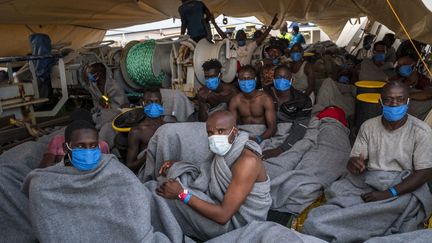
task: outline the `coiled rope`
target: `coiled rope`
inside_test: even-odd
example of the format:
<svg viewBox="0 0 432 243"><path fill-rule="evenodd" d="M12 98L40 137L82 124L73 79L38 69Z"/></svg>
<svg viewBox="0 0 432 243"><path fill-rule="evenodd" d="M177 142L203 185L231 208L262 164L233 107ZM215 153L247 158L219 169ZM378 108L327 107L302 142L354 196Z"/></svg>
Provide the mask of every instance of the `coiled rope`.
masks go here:
<svg viewBox="0 0 432 243"><path fill-rule="evenodd" d="M153 71L153 57L155 50L155 40L149 40L139 43L138 43L131 48L130 49L127 55L126 62L127 71L131 79L136 83L144 87L160 86L162 81L165 77L165 75L162 71L157 77Z"/></svg>

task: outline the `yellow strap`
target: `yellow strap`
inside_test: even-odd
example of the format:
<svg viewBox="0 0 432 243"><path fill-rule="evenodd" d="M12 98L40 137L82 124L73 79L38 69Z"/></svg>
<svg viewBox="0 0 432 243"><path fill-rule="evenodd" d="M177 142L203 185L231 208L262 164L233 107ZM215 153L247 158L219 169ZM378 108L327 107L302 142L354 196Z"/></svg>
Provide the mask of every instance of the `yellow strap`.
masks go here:
<svg viewBox="0 0 432 243"><path fill-rule="evenodd" d="M396 18L403 30L406 35L410 41L416 52L418 56L422 62L424 66L428 72L430 76L431 77L432 77L432 73L427 65L421 56L421 55L417 48L413 42L411 37L407 31L405 27L399 17L390 1L391 0L386 0L386 1Z"/></svg>

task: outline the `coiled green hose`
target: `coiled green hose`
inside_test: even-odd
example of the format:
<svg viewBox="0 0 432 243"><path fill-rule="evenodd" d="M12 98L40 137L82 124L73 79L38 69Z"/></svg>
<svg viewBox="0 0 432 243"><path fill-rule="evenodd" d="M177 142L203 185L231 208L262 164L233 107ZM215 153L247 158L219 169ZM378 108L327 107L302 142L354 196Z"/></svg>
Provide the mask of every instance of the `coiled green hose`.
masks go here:
<svg viewBox="0 0 432 243"><path fill-rule="evenodd" d="M131 79L136 83L144 87L161 86L161 82L165 79L165 74L162 72L156 77L153 71L153 57L155 50L155 40L146 40L135 45L130 49L127 55L126 62L127 71Z"/></svg>

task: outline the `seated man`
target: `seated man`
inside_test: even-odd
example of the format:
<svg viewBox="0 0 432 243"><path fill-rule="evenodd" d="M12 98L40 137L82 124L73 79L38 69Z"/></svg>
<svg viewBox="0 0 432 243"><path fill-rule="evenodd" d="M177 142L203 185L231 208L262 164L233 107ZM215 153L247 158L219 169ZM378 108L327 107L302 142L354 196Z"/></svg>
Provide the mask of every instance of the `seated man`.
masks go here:
<svg viewBox="0 0 432 243"><path fill-rule="evenodd" d="M272 88L274 84L273 79L274 81L274 74L275 68L276 66L272 64L264 64L264 65L261 70L260 77L261 87L267 94L271 95L272 93L271 88Z"/></svg>
<svg viewBox="0 0 432 243"><path fill-rule="evenodd" d="M312 99L313 104L315 99L314 97L315 83L316 82L315 78L315 74L313 70L312 65L303 59L304 50L300 44L296 44L291 48L290 55L293 62L291 66L291 72L293 76L292 84L294 88L303 92Z"/></svg>
<svg viewBox="0 0 432 243"><path fill-rule="evenodd" d="M43 168L54 165L62 161L65 155L64 148L64 144L65 140L63 135L55 135L51 140L48 145L48 147L43 156L42 160L40 161L39 168ZM74 121L82 120L93 124L92 116L88 111L81 109L76 109L71 115L71 120ZM105 141L99 140L99 146L101 149L102 153L106 154L110 154L109 146Z"/></svg>
<svg viewBox="0 0 432 243"><path fill-rule="evenodd" d="M387 81L390 77L394 76L393 63L385 61L386 53L386 46L383 41L379 41L374 44L373 49L373 55L372 59L363 59L360 65L358 72L358 80L363 81Z"/></svg>
<svg viewBox="0 0 432 243"><path fill-rule="evenodd" d="M396 80L400 80L406 84L410 87L410 104L409 108L408 113L422 120L426 119L425 118L432 108L432 83L430 79L426 76L420 73L416 67L415 67L417 59L415 56L407 55L399 58L397 62L398 66L398 75L392 78Z"/></svg>
<svg viewBox="0 0 432 243"><path fill-rule="evenodd" d="M280 59L282 55L282 51L280 46L276 45L278 43L275 43L266 48L266 51L269 57L272 61L273 65L277 65L281 64L281 60Z"/></svg>
<svg viewBox="0 0 432 243"><path fill-rule="evenodd" d="M23 190L29 198L29 210L32 227L37 239L42 242L169 242L168 238L160 233L154 233L151 221L157 219L153 217L164 217L165 211L150 217L151 199L151 194L142 184L132 172L119 162L115 156L102 154L98 144L98 133L93 125L85 121L79 120L71 123L65 130L65 156L63 161L59 164L42 169L33 170L27 177L23 186ZM184 238L181 230L176 222L170 222L169 227L160 220L155 231L160 232L164 229L173 229L174 237L180 239Z"/></svg>
<svg viewBox="0 0 432 243"><path fill-rule="evenodd" d="M119 108L128 106L128 100L123 89L116 81L109 77L108 71L103 63L95 63L88 66L86 70L86 73L89 84L88 89L92 97L94 106L92 110L93 119L96 124L96 127L100 133L100 138L106 142L107 142L111 149L114 144L114 139L116 132L112 129L111 123L114 117L120 113Z"/></svg>
<svg viewBox="0 0 432 243"><path fill-rule="evenodd" d="M205 241L245 225L253 221L264 221L271 203L269 181L266 171L260 157L260 148L255 142L248 140L248 134L244 132L239 132L236 126L236 117L228 111L217 111L209 116L206 124L208 136L209 147L213 154L211 163L209 162L206 169L200 170L194 162L169 162L163 165L160 172L170 178L156 189L157 194L170 200L165 201L169 206L186 235ZM145 185L154 188L157 183L151 181Z"/></svg>
<svg viewBox="0 0 432 243"><path fill-rule="evenodd" d="M144 152L146 149L149 141L153 135L160 126L164 124L163 117L164 110L162 105L161 96L159 90L155 90L149 89L144 92L143 103L144 114L146 115L145 119L140 122L137 126L132 128L128 135L128 139L127 160L126 164L133 172L137 173L145 161L146 157Z"/></svg>
<svg viewBox="0 0 432 243"><path fill-rule="evenodd" d="M226 110L231 99L234 96L238 93L237 89L231 84L226 83L222 82L223 78L221 72L222 65L217 59L212 59L205 62L202 66L204 73L206 81L206 86L201 87L198 93L199 111L199 121L203 122L207 120L208 114L217 110Z"/></svg>
<svg viewBox="0 0 432 243"><path fill-rule="evenodd" d="M89 82L89 91L92 97L95 111L106 109L115 109L129 105L128 104L128 100L124 91L122 87L114 80L108 76L108 71L103 63L95 63L88 66L86 70L87 79Z"/></svg>
<svg viewBox="0 0 432 243"><path fill-rule="evenodd" d="M383 115L371 119L362 124L351 153L347 168L350 173L345 177L333 183L326 191L327 203L311 211L304 224L303 232L331 242L362 242L372 237L380 236L417 230L423 226L423 222L430 214L432 207L432 195L426 183L432 179L432 129L422 121L406 113L408 109L408 87L400 82L394 81L385 85L382 90L381 99L383 110Z"/></svg>
<svg viewBox="0 0 432 243"><path fill-rule="evenodd" d="M274 87L271 88L271 94L274 99L276 110L277 123L284 123L288 122L292 123L289 133L290 133L282 144L276 148L264 151L263 153L266 158L275 157L292 147L294 143L304 137L312 109L312 104L310 98L303 93L293 87L292 86L292 75L287 65L277 66L275 70L274 79Z"/></svg>
<svg viewBox="0 0 432 243"><path fill-rule="evenodd" d="M241 67L238 73L239 86L242 92L233 97L229 105L229 110L237 119L240 125L257 124L266 125L266 128L264 132L260 133L262 131L257 131L251 136L251 140L255 140L258 144L274 135L276 131L276 117L275 110L272 99L269 95L262 91L256 90L256 73L254 68L249 65Z"/></svg>

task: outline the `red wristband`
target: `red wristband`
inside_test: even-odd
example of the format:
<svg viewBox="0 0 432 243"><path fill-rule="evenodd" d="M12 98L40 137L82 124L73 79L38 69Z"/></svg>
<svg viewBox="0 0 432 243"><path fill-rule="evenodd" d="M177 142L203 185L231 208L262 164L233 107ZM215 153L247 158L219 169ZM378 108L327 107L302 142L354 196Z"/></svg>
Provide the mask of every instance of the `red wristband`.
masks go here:
<svg viewBox="0 0 432 243"><path fill-rule="evenodd" d="M184 201L188 194L188 190L186 189L184 189L183 192L181 192L178 196L181 201L184 202Z"/></svg>

